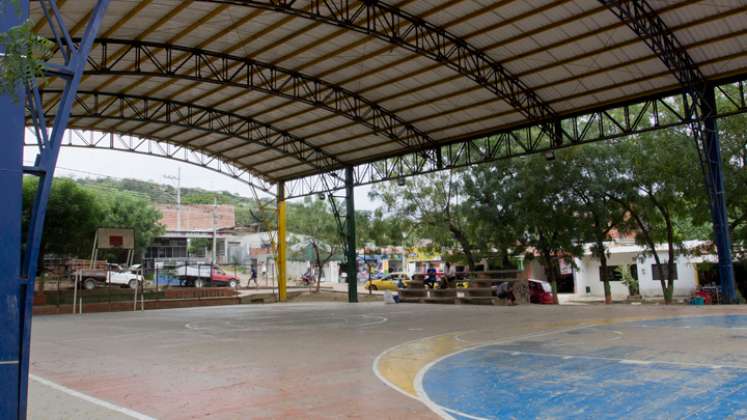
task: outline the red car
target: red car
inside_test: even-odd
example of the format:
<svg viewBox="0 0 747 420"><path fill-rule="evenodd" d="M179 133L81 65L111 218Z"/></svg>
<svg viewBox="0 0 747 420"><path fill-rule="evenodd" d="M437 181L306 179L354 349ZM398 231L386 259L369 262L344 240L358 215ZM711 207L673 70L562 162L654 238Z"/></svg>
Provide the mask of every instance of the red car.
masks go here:
<svg viewBox="0 0 747 420"><path fill-rule="evenodd" d="M551 285L547 282L539 280L529 279L528 283L530 295L530 303L541 304L554 304L554 301L552 293Z"/></svg>
<svg viewBox="0 0 747 420"><path fill-rule="evenodd" d="M211 274L210 281L213 285L217 286L221 286L235 288L239 285L239 278L233 275L227 274L219 267L214 266Z"/></svg>

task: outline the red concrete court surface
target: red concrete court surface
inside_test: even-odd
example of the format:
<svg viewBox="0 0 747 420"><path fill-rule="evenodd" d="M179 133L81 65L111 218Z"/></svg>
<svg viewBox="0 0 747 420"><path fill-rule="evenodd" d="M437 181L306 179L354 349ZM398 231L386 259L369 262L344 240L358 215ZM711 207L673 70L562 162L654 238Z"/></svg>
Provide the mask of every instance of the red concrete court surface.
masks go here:
<svg viewBox="0 0 747 420"><path fill-rule="evenodd" d="M472 306L318 303L232 306L36 317L33 322L29 415L33 419L98 419L102 418L217 419L396 419L538 417L616 416L629 408L624 399L635 395L637 410L626 415L668 418L707 415L743 417L747 409L740 403L747 392L747 307L630 306L626 305L482 307ZM599 410L605 389L620 396L619 404ZM664 401L647 391L664 389L671 398ZM694 407L684 401L705 397L710 402Z"/></svg>

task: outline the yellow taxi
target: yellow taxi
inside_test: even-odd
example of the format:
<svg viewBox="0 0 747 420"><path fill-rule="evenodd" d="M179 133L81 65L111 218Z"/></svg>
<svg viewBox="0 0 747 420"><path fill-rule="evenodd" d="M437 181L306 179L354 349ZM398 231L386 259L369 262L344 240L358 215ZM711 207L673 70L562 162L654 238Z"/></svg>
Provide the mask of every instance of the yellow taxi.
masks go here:
<svg viewBox="0 0 747 420"><path fill-rule="evenodd" d="M371 279L366 282L365 287L370 290L388 290L395 291L399 289L399 285L400 281L406 288L409 284L410 278L406 273L400 272L395 272L387 275L381 279Z"/></svg>

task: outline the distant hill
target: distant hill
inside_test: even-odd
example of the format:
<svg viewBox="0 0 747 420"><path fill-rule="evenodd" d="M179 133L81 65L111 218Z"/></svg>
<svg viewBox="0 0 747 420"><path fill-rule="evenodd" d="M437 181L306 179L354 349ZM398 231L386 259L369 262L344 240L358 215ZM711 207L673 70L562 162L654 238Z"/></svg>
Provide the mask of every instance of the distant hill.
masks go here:
<svg viewBox="0 0 747 420"><path fill-rule="evenodd" d="M126 192L148 199L157 204L176 204L176 187L169 185L160 184L153 182L134 179L94 178L75 178L76 182L85 187L101 190L106 190ZM182 187L181 192L182 204L213 204L215 199L220 204L234 205L236 209L236 223L240 226L245 226L257 222L257 206L253 199L248 198L226 191L212 191L200 188L192 188Z"/></svg>

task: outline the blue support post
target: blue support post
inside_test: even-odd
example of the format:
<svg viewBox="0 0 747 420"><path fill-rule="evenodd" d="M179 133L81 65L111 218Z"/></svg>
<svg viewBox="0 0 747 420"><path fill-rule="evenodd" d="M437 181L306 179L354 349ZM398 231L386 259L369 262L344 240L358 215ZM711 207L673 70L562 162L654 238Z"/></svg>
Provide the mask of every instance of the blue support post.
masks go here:
<svg viewBox="0 0 747 420"><path fill-rule="evenodd" d="M19 301L21 265L21 243L22 191L25 90L19 87L14 98L10 95L0 96L0 150L0 193L5 199L0 208L0 300L0 323L2 329L0 336L0 383L2 387L0 394L0 419L11 419L17 416L19 404L19 365L21 346ZM0 32L5 32L26 20L28 13L28 2L20 2L19 9L9 1L2 1L0 7ZM0 44L0 53L4 52L4 48Z"/></svg>
<svg viewBox="0 0 747 420"><path fill-rule="evenodd" d="M736 291L731 249L731 244L722 170L722 162L717 122L715 117L717 106L715 99L715 92L712 84L704 87L704 99L706 103L704 108L712 110L704 116L703 151L703 156L706 166L706 187L708 188L715 241L717 249L719 262L719 276L723 296L725 303L737 303Z"/></svg>
<svg viewBox="0 0 747 420"><path fill-rule="evenodd" d="M0 261L3 279L12 273L14 277L8 291L15 290L15 300L8 299L3 302L2 310L10 316L15 316L15 321L4 323L3 340L13 341L16 345L15 376L4 382L3 395L12 395L14 399L12 407L2 418L26 419L30 347L31 320L35 280L40 252L45 215L55 167L70 113L90 50L110 0L98 0L94 7L79 46L73 45L65 27L60 28L62 20L54 0L40 1L48 19L56 19L55 23L65 36L57 39L59 50L65 57L65 66L55 66L53 73L65 79L65 87L59 102L51 133L47 136L45 127L35 127L35 132L44 134L39 140L41 148L33 166L25 172L39 178L36 195L33 204L22 264L20 232L21 219L24 119L23 100L12 104L4 97L0 103L0 111L12 129L4 147L0 163L12 175L7 178L3 175L0 190L8 200L6 207L11 214L3 218L2 227L3 240L7 242L8 257ZM32 80L27 94L38 99L38 88ZM39 100L31 100L30 107L42 106ZM27 14L28 0L20 2L22 8ZM43 110L31 109L32 115L43 115ZM12 405L2 405L1 411ZM5 12L4 18L13 14Z"/></svg>

